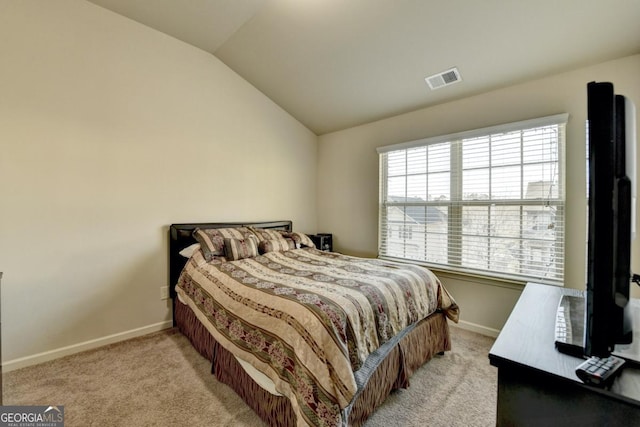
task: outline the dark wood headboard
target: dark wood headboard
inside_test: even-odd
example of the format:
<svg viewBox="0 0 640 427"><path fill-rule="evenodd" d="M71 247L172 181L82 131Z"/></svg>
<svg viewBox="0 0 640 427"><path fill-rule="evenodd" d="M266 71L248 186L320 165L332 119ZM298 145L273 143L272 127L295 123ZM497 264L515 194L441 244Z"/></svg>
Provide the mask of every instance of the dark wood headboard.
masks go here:
<svg viewBox="0 0 640 427"><path fill-rule="evenodd" d="M178 254L181 250L196 242L192 234L197 227L202 229L213 228L242 227L252 226L258 228L277 229L281 230L292 231L292 221L286 220L284 221L250 222L231 222L209 223L195 223L173 224L169 227L169 285L170 295L173 300L176 296L175 289L179 276L188 259Z"/></svg>

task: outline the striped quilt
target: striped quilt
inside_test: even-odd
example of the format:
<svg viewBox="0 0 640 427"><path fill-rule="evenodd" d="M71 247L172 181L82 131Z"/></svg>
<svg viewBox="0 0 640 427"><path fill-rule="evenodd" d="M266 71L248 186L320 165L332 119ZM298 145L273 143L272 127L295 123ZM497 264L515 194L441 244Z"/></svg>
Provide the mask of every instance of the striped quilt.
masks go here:
<svg viewBox="0 0 640 427"><path fill-rule="evenodd" d="M201 253L197 253L187 262L176 287L180 299L189 305L217 341L237 357L248 362L271 379L280 393L288 396L297 415L298 425L342 425L341 410L348 406L357 390L354 372L361 367L367 356L405 328L441 308L451 320L458 321L458 307L436 277L426 268L372 259L358 258L308 248L274 252L230 262L217 259L207 262Z"/></svg>

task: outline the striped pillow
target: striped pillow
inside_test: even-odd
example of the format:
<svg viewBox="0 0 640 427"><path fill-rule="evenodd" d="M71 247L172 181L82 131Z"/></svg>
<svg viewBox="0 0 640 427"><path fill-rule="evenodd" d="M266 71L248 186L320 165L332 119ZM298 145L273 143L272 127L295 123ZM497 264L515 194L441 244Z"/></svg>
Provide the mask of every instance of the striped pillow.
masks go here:
<svg viewBox="0 0 640 427"><path fill-rule="evenodd" d="M243 239L231 238L224 238L224 246L227 259L231 261L254 257L258 255L257 239L253 236L249 236Z"/></svg>
<svg viewBox="0 0 640 427"><path fill-rule="evenodd" d="M256 235L258 239L258 243L269 240L279 241L279 247L284 248L289 246L282 234L284 230L269 229L257 228L253 227L249 227L252 232Z"/></svg>
<svg viewBox="0 0 640 427"><path fill-rule="evenodd" d="M249 227L252 232L258 237L258 241L271 240L278 240L283 238L281 231L273 229L267 229L261 228Z"/></svg>
<svg viewBox="0 0 640 427"><path fill-rule="evenodd" d="M243 239L254 234L247 227L239 227L237 228L216 228L206 229L196 228L193 233L193 237L200 243L202 251L206 260L210 261L215 258L220 257L225 255L225 244L224 239L227 238Z"/></svg>
<svg viewBox="0 0 640 427"><path fill-rule="evenodd" d="M262 240L258 245L258 249L260 254L277 251L285 251L295 249L296 245L293 239L286 239L280 238L282 239Z"/></svg>
<svg viewBox="0 0 640 427"><path fill-rule="evenodd" d="M310 247L315 248L315 245L309 236L303 233L293 232L282 232L283 237L292 239L296 244L296 248L305 247Z"/></svg>

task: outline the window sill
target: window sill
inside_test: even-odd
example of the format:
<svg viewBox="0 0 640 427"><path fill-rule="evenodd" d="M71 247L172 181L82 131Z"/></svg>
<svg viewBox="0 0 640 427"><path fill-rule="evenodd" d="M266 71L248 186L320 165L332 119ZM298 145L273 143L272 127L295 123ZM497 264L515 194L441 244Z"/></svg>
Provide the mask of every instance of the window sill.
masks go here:
<svg viewBox="0 0 640 427"><path fill-rule="evenodd" d="M439 268L424 262L392 258L380 257L380 259L385 259L391 261L424 266L430 270L440 278L447 278L459 281L463 281L488 286L493 286L517 290L522 290L527 283L535 281L534 279L530 281L498 276L492 276L469 272L457 271Z"/></svg>
<svg viewBox="0 0 640 427"><path fill-rule="evenodd" d="M440 278L445 278L488 286L499 287L516 290L522 290L527 283L528 282L498 277L494 277L469 273L451 271L449 270L441 270L433 267L425 266L435 273Z"/></svg>

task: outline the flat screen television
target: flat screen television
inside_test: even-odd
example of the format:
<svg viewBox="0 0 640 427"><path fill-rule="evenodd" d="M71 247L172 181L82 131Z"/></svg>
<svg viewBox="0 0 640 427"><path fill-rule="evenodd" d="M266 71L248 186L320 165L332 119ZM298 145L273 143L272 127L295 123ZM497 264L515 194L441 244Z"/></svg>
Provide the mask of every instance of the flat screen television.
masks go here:
<svg viewBox="0 0 640 427"><path fill-rule="evenodd" d="M635 110L632 103L622 95L616 95L613 84L592 82L587 85L588 105L588 183L589 189L588 220L587 279L586 290L584 354L588 356L608 357L613 351L616 344L630 344L633 336L629 299L631 278L631 246L634 224L635 187L632 182L635 178Z"/></svg>
<svg viewBox="0 0 640 427"><path fill-rule="evenodd" d="M614 351L617 344L630 344L633 338L632 321L634 314L629 301L631 280L638 277L631 274L631 244L635 234L635 198L636 158L635 107L629 99L615 93L613 84L606 82L592 82L587 84L588 206L587 259L586 290L583 295L565 295L560 302L556 322L556 346L560 351L577 356L590 356L607 357ZM640 354L629 353L626 358L640 361Z"/></svg>

